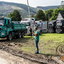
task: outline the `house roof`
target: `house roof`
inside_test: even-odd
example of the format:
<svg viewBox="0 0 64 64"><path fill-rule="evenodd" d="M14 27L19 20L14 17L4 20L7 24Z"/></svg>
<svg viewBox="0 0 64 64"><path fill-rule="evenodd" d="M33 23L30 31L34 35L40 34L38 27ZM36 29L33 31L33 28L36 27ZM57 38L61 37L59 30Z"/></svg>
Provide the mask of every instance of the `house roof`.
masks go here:
<svg viewBox="0 0 64 64"><path fill-rule="evenodd" d="M64 19L64 12L60 12L60 13Z"/></svg>

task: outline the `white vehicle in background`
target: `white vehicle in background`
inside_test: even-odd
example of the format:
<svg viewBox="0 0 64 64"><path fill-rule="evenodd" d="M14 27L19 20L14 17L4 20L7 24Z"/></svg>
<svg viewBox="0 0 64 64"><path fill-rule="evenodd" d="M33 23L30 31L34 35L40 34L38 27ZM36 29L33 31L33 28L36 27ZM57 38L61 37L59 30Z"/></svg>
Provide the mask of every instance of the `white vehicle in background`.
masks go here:
<svg viewBox="0 0 64 64"><path fill-rule="evenodd" d="M19 23L26 24L27 33L29 36L30 32L30 25L32 29L32 31L34 31L35 23L35 18L26 18L20 21L22 22Z"/></svg>
<svg viewBox="0 0 64 64"><path fill-rule="evenodd" d="M48 21L42 21L43 25L43 33L47 33L48 31Z"/></svg>
<svg viewBox="0 0 64 64"><path fill-rule="evenodd" d="M41 21L35 21L35 25L38 29L40 36L43 32L43 22Z"/></svg>

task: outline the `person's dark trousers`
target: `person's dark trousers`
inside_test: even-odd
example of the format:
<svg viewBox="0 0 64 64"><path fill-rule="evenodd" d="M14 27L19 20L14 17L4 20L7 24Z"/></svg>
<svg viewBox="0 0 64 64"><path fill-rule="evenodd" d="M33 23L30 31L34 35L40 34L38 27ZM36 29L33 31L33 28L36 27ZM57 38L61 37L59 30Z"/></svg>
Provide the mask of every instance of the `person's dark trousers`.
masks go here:
<svg viewBox="0 0 64 64"><path fill-rule="evenodd" d="M39 53L38 42L40 41L35 41L35 45L37 50L35 53Z"/></svg>

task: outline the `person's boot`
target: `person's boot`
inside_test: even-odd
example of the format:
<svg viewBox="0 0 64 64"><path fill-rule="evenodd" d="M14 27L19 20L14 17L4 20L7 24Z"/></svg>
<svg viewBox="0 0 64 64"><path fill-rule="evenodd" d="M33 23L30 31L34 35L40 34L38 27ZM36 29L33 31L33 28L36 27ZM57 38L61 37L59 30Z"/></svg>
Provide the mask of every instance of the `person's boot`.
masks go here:
<svg viewBox="0 0 64 64"><path fill-rule="evenodd" d="M35 54L39 54L40 53L36 51Z"/></svg>

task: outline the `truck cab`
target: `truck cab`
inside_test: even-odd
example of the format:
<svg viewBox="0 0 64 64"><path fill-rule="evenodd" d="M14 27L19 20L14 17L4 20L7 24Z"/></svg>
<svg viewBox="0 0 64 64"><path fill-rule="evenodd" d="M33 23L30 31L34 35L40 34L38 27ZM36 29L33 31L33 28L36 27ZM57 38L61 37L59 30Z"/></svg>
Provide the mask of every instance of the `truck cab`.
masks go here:
<svg viewBox="0 0 64 64"><path fill-rule="evenodd" d="M48 32L51 33L56 33L56 20L52 20L54 21L49 21L48 26Z"/></svg>
<svg viewBox="0 0 64 64"><path fill-rule="evenodd" d="M56 25L56 32L59 33L64 33L64 20L57 20Z"/></svg>
<svg viewBox="0 0 64 64"><path fill-rule="evenodd" d="M24 37L24 36L26 32L26 25L25 24L21 24L20 21L14 21L16 22L13 21L12 23L11 18L5 17L0 17L0 38L5 38L5 37L9 40L13 40L11 39L16 37L19 38Z"/></svg>
<svg viewBox="0 0 64 64"><path fill-rule="evenodd" d="M26 18L20 21L22 22L19 23L23 24L26 24L27 33L26 34L30 35L30 26L32 29L32 31L34 31L35 23L35 18Z"/></svg>
<svg viewBox="0 0 64 64"><path fill-rule="evenodd" d="M31 33L29 32L30 28L29 29L30 25L30 22L28 21L22 21L21 24L26 24L27 34Z"/></svg>
<svg viewBox="0 0 64 64"><path fill-rule="evenodd" d="M11 19L6 17L1 17L0 20L0 37L2 38L7 36L9 31L12 31ZM8 28L9 28L9 29L8 30Z"/></svg>

